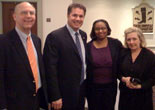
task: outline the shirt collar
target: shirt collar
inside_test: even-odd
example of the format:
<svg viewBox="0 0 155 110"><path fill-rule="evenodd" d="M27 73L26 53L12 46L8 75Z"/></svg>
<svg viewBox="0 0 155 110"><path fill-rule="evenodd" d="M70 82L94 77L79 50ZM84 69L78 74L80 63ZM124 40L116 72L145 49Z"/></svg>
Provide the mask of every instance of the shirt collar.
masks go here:
<svg viewBox="0 0 155 110"><path fill-rule="evenodd" d="M72 36L75 36L75 32L76 33L67 23L66 26ZM77 30L77 33L79 33L79 30Z"/></svg>
<svg viewBox="0 0 155 110"><path fill-rule="evenodd" d="M17 32L20 38L25 39L23 40L27 40L27 37L30 36L31 38L31 33L29 33L29 35L26 34L20 30L16 27L15 28L15 29Z"/></svg>

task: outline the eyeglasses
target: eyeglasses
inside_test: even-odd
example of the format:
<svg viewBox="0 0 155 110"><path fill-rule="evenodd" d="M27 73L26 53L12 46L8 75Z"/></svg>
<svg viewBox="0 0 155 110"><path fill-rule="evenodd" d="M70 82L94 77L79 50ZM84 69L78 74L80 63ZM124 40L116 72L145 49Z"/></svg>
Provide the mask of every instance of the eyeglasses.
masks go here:
<svg viewBox="0 0 155 110"><path fill-rule="evenodd" d="M24 15L24 16L29 14L30 15L35 15L35 11L22 11L21 14Z"/></svg>
<svg viewBox="0 0 155 110"><path fill-rule="evenodd" d="M108 29L106 27L103 27L99 28L95 28L95 31L98 31L103 30L101 31Z"/></svg>

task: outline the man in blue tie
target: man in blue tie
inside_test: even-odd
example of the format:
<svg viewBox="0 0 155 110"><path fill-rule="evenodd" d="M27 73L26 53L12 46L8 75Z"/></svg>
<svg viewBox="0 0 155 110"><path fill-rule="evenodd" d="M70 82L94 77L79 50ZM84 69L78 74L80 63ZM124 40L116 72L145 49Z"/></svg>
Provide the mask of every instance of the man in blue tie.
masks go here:
<svg viewBox="0 0 155 110"><path fill-rule="evenodd" d="M48 34L45 44L43 57L44 59L45 66L47 79L48 91L49 100L53 109L72 110L84 110L85 85L86 69L86 53L85 48L87 37L86 33L79 29L82 26L86 12L86 8L82 5L77 3L72 3L74 4L69 5L68 9L67 18L68 18L67 23L64 27L58 29Z"/></svg>

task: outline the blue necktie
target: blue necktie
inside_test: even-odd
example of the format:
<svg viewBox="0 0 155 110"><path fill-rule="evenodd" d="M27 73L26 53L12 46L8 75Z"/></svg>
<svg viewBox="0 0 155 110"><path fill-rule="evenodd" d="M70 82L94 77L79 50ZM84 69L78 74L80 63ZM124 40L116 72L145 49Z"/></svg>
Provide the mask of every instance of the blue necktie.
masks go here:
<svg viewBox="0 0 155 110"><path fill-rule="evenodd" d="M81 76L81 81L80 83L81 85L84 80L84 69L83 58L82 51L79 39L77 31L75 34L76 38L76 46L78 50L78 52L80 56L82 63Z"/></svg>

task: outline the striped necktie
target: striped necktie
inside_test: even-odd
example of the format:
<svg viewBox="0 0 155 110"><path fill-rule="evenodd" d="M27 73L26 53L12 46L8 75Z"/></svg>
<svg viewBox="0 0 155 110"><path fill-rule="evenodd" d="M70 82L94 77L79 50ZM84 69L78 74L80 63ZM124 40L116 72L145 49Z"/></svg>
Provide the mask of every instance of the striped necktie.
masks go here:
<svg viewBox="0 0 155 110"><path fill-rule="evenodd" d="M78 50L78 52L80 56L82 63L81 76L81 81L80 83L81 85L84 80L84 67L83 58L81 46L79 38L77 31L75 34L76 38L76 46Z"/></svg>

